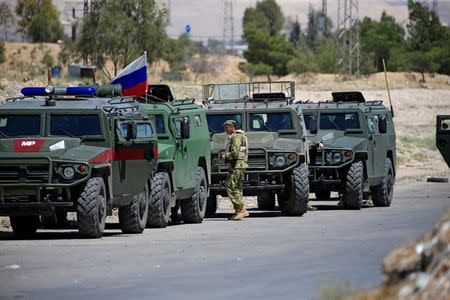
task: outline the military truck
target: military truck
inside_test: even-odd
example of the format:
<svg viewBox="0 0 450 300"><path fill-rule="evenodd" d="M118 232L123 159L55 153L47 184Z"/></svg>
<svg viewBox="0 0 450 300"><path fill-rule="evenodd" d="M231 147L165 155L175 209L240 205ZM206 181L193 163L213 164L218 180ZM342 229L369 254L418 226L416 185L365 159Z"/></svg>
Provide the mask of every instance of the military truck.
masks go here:
<svg viewBox="0 0 450 300"><path fill-rule="evenodd" d="M268 210L275 208L275 195L277 195L279 207L283 213L290 215L303 215L307 210L309 192L308 175L303 137L303 127L297 116L298 112L289 106L295 96L295 83L291 81L279 81L277 82L259 82L216 84L210 84L203 87L204 105L207 116L209 129L211 134L212 168L211 191L207 206L207 214L212 215L217 211L217 195L226 196L226 181L228 166L220 164L220 156L224 153L228 136L223 131L223 122L227 120L234 120L247 134L249 151L248 156L248 167L245 172L243 184L243 195L248 196L257 196L258 208Z"/></svg>
<svg viewBox="0 0 450 300"><path fill-rule="evenodd" d="M35 234L42 216L65 219L67 212L76 212L80 236L94 238L101 237L105 227L106 215L112 215L112 208L118 208L120 228L125 233L141 233L146 226L152 175L156 167L158 150L154 122L132 97L111 96L120 93L120 88L99 88L86 86L76 87L46 87L22 88L23 97L9 99L0 108L0 214L10 217L12 229L17 236L25 237ZM104 97L95 97L101 93Z"/></svg>
<svg viewBox="0 0 450 300"><path fill-rule="evenodd" d="M170 88L166 85L150 85L147 99L140 100L149 115L154 118L158 140L158 160L157 169L154 178L150 196L150 208L147 222L150 227L166 227L169 221L177 222L178 210L180 207L183 223L202 223L205 213L206 203L209 192L209 184L211 180L211 169L210 165L211 157L209 134L206 117L204 110L195 103L194 99L174 100Z"/></svg>
<svg viewBox="0 0 450 300"><path fill-rule="evenodd" d="M440 152L449 167L450 167L450 115L438 115L436 118L436 146Z"/></svg>
<svg viewBox="0 0 450 300"><path fill-rule="evenodd" d="M309 172L310 191L315 193L316 200L329 200L331 191L338 192L344 206L351 209L361 209L364 199L368 199L370 195L375 206L390 206L392 200L396 171L396 146L395 131L391 111L384 106L381 101L365 101L361 92L333 92L332 100L315 102L300 102L293 105L299 106L304 114L298 116L303 119L308 132Z"/></svg>

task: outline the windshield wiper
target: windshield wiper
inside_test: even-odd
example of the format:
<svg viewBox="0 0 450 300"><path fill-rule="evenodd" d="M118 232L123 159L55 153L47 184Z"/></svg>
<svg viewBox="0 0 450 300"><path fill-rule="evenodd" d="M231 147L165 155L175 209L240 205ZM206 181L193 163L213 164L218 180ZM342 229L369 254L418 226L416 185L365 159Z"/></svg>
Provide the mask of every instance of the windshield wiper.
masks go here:
<svg viewBox="0 0 450 300"><path fill-rule="evenodd" d="M337 128L335 129L343 130L345 129L343 129L334 122L333 120L329 119L329 121Z"/></svg>
<svg viewBox="0 0 450 300"><path fill-rule="evenodd" d="M58 130L64 133L68 136L72 137L73 138L80 138L76 136L64 129L60 128L58 128Z"/></svg>
<svg viewBox="0 0 450 300"><path fill-rule="evenodd" d="M3 137L7 138L11 137L9 136L2 131L0 129L0 133Z"/></svg>
<svg viewBox="0 0 450 300"><path fill-rule="evenodd" d="M214 130L215 129L210 128L209 127L209 132L213 133L214 134L218 133Z"/></svg>

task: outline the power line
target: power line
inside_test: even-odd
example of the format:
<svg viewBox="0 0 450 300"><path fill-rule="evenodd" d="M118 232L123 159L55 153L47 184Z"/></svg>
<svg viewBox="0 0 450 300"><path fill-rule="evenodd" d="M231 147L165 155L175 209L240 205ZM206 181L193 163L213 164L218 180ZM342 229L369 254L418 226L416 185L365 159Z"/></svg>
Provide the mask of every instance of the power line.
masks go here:
<svg viewBox="0 0 450 300"><path fill-rule="evenodd" d="M224 0L224 21L223 36L224 46L229 45L230 49L233 50L234 46L234 27L233 6L233 0Z"/></svg>
<svg viewBox="0 0 450 300"><path fill-rule="evenodd" d="M359 17L358 0L338 0L338 16L337 29L339 49L339 55L336 64L336 73L342 76L348 75L350 77L356 76L360 74L360 52L359 29Z"/></svg>

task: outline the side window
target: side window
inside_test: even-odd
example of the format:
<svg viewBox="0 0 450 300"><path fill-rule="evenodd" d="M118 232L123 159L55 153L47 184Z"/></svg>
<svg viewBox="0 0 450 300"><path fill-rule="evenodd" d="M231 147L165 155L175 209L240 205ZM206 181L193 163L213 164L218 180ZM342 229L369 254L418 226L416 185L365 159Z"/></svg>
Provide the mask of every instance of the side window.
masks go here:
<svg viewBox="0 0 450 300"><path fill-rule="evenodd" d="M153 136L153 131L151 125L148 123L138 123L137 126L137 138L149 138Z"/></svg>
<svg viewBox="0 0 450 300"><path fill-rule="evenodd" d="M164 119L163 115L155 115L155 120L156 130L157 134L165 134L166 132L164 121Z"/></svg>
<svg viewBox="0 0 450 300"><path fill-rule="evenodd" d="M450 131L450 119L443 119L441 122L440 126L440 130L443 131Z"/></svg>
<svg viewBox="0 0 450 300"><path fill-rule="evenodd" d="M147 139L152 137L153 135L153 130L150 124L141 122L136 124L137 125L136 130L137 130L137 134L136 138L139 139ZM127 123L120 123L118 127L120 135L124 140L126 137L128 132L128 128Z"/></svg>
<svg viewBox="0 0 450 300"><path fill-rule="evenodd" d="M196 127L200 127L202 123L201 124L201 119L200 115L195 115L194 118L194 122L196 126Z"/></svg>
<svg viewBox="0 0 450 300"><path fill-rule="evenodd" d="M178 118L174 120L174 121L176 136L179 137L181 136L181 130L182 118Z"/></svg>
<svg viewBox="0 0 450 300"><path fill-rule="evenodd" d="M375 126L373 116L367 116L368 128L369 133L374 134L375 132Z"/></svg>

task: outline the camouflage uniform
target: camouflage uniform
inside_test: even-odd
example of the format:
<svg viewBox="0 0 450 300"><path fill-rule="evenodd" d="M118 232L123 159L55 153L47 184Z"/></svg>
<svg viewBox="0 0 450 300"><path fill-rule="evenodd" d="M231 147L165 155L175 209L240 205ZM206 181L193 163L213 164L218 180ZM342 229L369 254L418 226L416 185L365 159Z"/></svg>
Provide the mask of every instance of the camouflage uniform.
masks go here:
<svg viewBox="0 0 450 300"><path fill-rule="evenodd" d="M226 149L226 153L224 155L225 162L229 164L229 170L227 176L227 193L236 212L244 207L242 187L242 178L247 167L248 151L247 142L247 138L244 131L240 130L236 130L236 132L229 137Z"/></svg>

